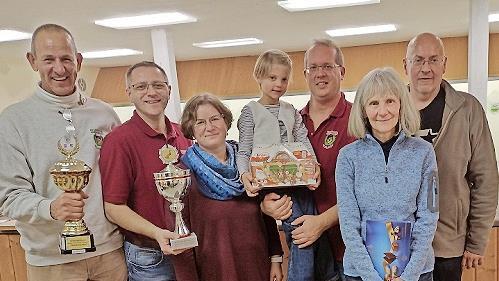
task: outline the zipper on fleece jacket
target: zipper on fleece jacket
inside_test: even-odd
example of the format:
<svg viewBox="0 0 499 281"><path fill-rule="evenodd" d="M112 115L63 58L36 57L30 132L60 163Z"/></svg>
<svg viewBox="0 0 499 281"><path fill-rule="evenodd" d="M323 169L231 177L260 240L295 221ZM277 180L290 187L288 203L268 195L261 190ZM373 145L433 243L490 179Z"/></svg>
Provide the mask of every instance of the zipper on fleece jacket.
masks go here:
<svg viewBox="0 0 499 281"><path fill-rule="evenodd" d="M385 168L385 183L388 183L388 167L386 163Z"/></svg>

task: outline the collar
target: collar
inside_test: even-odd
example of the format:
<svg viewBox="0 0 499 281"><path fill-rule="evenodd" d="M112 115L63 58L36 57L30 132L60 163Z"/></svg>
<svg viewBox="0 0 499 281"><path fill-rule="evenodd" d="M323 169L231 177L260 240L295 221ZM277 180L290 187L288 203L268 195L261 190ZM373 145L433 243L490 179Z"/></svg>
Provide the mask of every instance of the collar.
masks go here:
<svg viewBox="0 0 499 281"><path fill-rule="evenodd" d="M348 101L347 101L343 92L340 92L341 96L334 110L330 113L330 117L338 118L343 117L345 113L347 108ZM309 101L304 108L300 110L300 114L303 116L304 115L308 116L309 115L309 111L310 101Z"/></svg>
<svg viewBox="0 0 499 281"><path fill-rule="evenodd" d="M135 125L145 134L150 137L155 137L159 135L164 135L160 133L159 133L153 129L137 114L136 110L134 110L133 115L129 121L130 123ZM173 126L169 119L165 115L165 122L167 133L166 137L165 135L167 141L174 139L178 136L178 134L176 130L174 130Z"/></svg>
<svg viewBox="0 0 499 281"><path fill-rule="evenodd" d="M445 97L445 103L452 111L456 111L465 101L465 98L463 93L455 90L450 84L450 83L445 80L442 80L441 84L441 88L443 88L446 94Z"/></svg>
<svg viewBox="0 0 499 281"><path fill-rule="evenodd" d="M36 87L35 91L35 95L43 101L51 104L55 104L61 106L65 108L72 108L83 105L86 102L86 98L77 90L70 95L66 96L58 96L50 93L41 88L41 82L39 82Z"/></svg>
<svg viewBox="0 0 499 281"><path fill-rule="evenodd" d="M394 145L399 143L403 141L406 137L406 135L404 131L403 130L399 130L397 139L396 140L394 143ZM364 139L365 140L367 141L368 140L375 143L375 144L379 144L379 142L374 138L370 132L366 132L366 135Z"/></svg>

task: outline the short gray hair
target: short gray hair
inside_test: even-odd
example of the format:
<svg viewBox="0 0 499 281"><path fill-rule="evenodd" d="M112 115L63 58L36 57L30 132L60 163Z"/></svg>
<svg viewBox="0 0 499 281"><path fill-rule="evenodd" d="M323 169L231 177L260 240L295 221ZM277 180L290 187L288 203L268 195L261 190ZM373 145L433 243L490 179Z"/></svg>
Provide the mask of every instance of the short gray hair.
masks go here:
<svg viewBox="0 0 499 281"><path fill-rule="evenodd" d="M125 75L126 87L127 89L130 85L130 79L132 72L136 69L140 67L148 67L157 68L164 76L166 81L168 82L168 78L166 73L164 69L162 67L155 63L150 61L143 61L138 63L137 63L128 68L128 69Z"/></svg>
<svg viewBox="0 0 499 281"><path fill-rule="evenodd" d="M413 135L420 128L420 116L413 103L410 98L408 88L402 81L400 77L394 69L390 67L384 68L377 68L371 71L363 77L357 90L355 98L349 118L348 127L348 133L353 136L359 139L364 138L370 125L365 112L365 107L370 99L377 94L382 96L391 95L397 97L400 101L399 128L404 131L407 136Z"/></svg>
<svg viewBox="0 0 499 281"><path fill-rule="evenodd" d="M71 45L76 55L77 51L76 45L74 39L74 38L70 31L62 26L55 24L45 24L36 28L32 35L31 42L31 53L36 56L36 39L40 32L48 31L52 31L66 33L70 38Z"/></svg>

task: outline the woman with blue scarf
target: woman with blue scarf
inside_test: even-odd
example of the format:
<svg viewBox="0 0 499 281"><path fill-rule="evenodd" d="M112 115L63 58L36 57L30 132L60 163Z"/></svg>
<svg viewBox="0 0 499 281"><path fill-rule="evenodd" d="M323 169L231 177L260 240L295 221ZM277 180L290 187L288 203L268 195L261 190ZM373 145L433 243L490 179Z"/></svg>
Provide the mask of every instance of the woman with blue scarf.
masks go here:
<svg viewBox="0 0 499 281"><path fill-rule="evenodd" d="M197 141L180 159L193 173L192 183L185 201L187 206L185 215L191 229L198 236L199 246L194 249L198 273L200 280L241 280L264 281L282 280L281 262L271 262L271 257L283 255L276 224L273 219L262 214L257 199L248 197L244 191L235 162L235 154L237 150L237 142L226 141L227 132L231 125L233 118L229 109L215 96L208 94L203 94L192 98L186 103L181 122L182 133L189 138Z"/></svg>

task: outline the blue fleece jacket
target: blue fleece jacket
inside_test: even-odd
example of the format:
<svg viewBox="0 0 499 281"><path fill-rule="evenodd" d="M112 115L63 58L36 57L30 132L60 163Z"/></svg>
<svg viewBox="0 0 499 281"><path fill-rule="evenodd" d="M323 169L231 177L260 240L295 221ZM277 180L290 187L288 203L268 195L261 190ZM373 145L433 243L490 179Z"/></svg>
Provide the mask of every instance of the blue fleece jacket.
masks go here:
<svg viewBox="0 0 499 281"><path fill-rule="evenodd" d="M388 163L386 163L381 146L370 134L346 146L340 150L336 167L336 179L340 225L342 236L346 249L343 262L345 275L360 277L366 281L383 280L375 270L364 243L366 236L366 220L377 220L407 221L412 223L411 257L401 277L405 281L417 281L420 275L433 270L434 258L432 243L438 219L438 181L436 159L432 145L420 138L408 137L401 131L389 154Z"/></svg>

